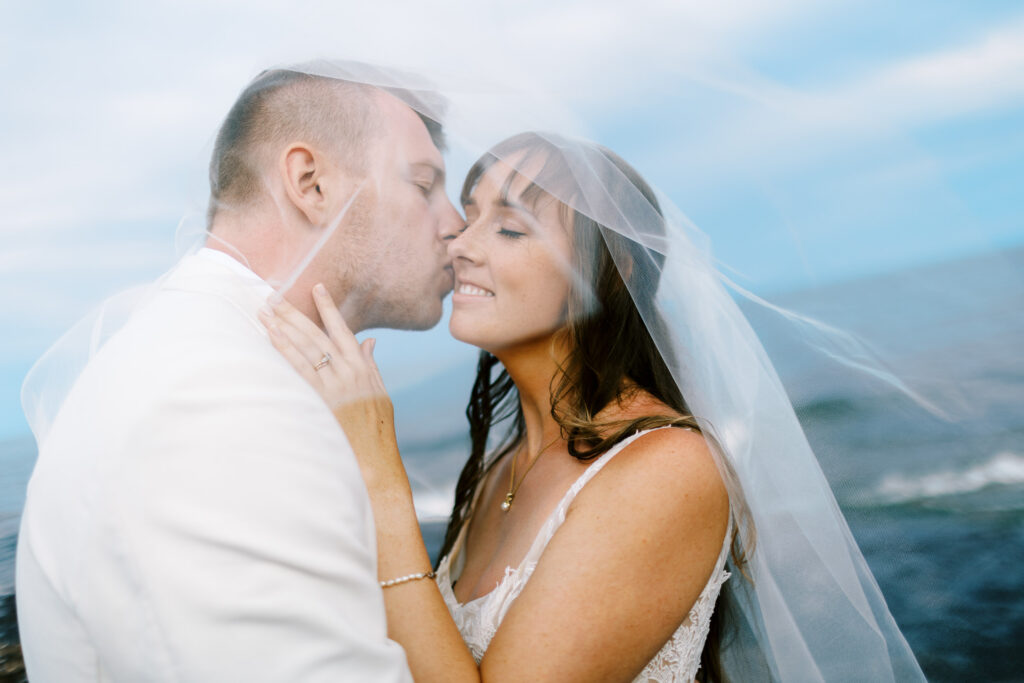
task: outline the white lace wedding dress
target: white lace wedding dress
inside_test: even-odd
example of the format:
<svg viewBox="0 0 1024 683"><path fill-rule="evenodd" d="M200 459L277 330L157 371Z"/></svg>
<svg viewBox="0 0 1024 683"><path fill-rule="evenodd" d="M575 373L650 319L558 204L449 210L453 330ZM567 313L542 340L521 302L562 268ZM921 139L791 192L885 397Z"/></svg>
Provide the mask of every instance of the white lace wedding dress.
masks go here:
<svg viewBox="0 0 1024 683"><path fill-rule="evenodd" d="M546 521L520 565L506 568L503 580L488 594L461 605L455 596L451 585L461 572L465 559L460 553L466 532L466 525L461 531L450 554L440 561L436 579L451 614L478 664L505 615L530 578L547 544L564 521L569 506L583 486L619 452L645 432L639 432L620 442L595 461L575 482ZM699 667L700 656L708 633L711 616L721 587L730 575L725 569L732 529L732 518L714 570L689 615L636 679L635 683L692 682Z"/></svg>

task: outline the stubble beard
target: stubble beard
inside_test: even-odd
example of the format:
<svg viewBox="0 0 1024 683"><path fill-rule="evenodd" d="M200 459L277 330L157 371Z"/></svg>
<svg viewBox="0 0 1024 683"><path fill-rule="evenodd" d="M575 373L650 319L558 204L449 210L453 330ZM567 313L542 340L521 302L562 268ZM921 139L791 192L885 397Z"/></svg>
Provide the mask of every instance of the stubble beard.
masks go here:
<svg viewBox="0 0 1024 683"><path fill-rule="evenodd" d="M367 188L350 207L343 229L345 237L336 267L339 290L347 293L343 312L360 321L360 329L384 328L403 330L426 330L435 327L442 317L441 295L439 289L439 275L428 283L407 282L405 269L396 268L396 262L405 263L407 245L385 240L388 235L400 240L390 223L398 220L379 202L376 190ZM412 272L422 272L417 267Z"/></svg>
<svg viewBox="0 0 1024 683"><path fill-rule="evenodd" d="M405 287L392 283L393 289L377 289L365 293L366 297L365 314L366 328L385 328L401 330L425 330L433 328L440 321L442 309L439 298L435 301L428 300L420 292L419 296Z"/></svg>

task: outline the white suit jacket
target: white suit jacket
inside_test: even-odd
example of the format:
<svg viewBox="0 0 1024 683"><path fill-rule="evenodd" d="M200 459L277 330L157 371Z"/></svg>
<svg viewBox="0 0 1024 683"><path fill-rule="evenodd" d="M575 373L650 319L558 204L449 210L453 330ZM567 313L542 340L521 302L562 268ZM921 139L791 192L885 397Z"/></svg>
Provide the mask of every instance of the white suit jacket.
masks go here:
<svg viewBox="0 0 1024 683"><path fill-rule="evenodd" d="M42 448L28 490L17 555L17 608L28 675L33 683L124 682L386 682L411 680L402 648L387 639L383 596L377 582L374 528L368 497L350 446L323 401L271 346L256 315L271 288L225 254L206 249L183 260L148 301L90 362L63 405Z"/></svg>

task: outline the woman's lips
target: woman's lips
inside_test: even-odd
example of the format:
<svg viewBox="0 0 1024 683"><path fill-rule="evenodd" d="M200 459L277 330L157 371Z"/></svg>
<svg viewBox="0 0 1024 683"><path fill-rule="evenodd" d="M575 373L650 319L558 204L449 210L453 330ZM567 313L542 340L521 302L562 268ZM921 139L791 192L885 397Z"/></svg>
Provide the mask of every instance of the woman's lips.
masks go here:
<svg viewBox="0 0 1024 683"><path fill-rule="evenodd" d="M492 291L471 283L458 281L456 284L454 291L455 294L471 297L488 298L493 298L494 294Z"/></svg>

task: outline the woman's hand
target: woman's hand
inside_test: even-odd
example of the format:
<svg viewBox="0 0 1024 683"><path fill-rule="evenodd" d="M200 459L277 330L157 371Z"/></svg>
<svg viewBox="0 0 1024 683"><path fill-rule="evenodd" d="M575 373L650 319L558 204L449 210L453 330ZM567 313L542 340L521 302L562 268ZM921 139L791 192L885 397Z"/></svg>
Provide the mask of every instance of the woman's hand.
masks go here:
<svg viewBox="0 0 1024 683"><path fill-rule="evenodd" d="M376 396L388 397L372 355L375 340L369 338L360 344L349 329L325 287L319 284L313 288L314 302L320 314L326 333L288 302L280 298L260 311L261 320L268 330L272 344L321 395L332 411L348 403Z"/></svg>
<svg viewBox="0 0 1024 683"><path fill-rule="evenodd" d="M408 487L408 482L398 454L394 428L394 411L373 356L375 340L369 338L360 344L345 322L326 288L319 284L313 288L313 297L327 334L288 302L280 300L260 312L261 321L267 327L272 344L321 395L345 432L354 451L371 494L377 489L395 485Z"/></svg>
<svg viewBox="0 0 1024 683"><path fill-rule="evenodd" d="M377 564L381 581L429 570L431 561L422 540L409 483L397 449L393 420L393 409L372 356L373 339L359 345L322 284L313 288L314 300L327 333L285 301L259 314L273 344L327 402L351 443L369 493L376 530ZM389 636L403 645L417 681L477 682L481 679L476 665L459 632L434 581L422 580L389 587L384 594Z"/></svg>

